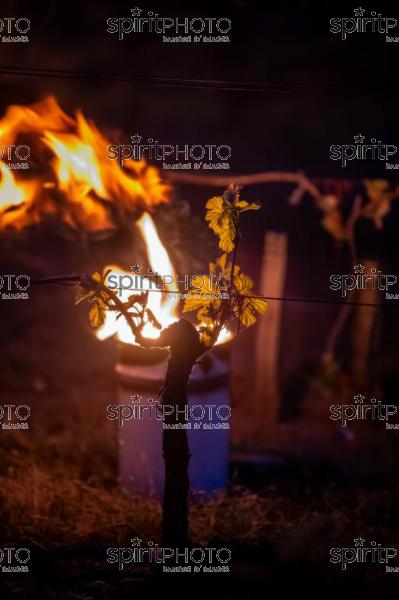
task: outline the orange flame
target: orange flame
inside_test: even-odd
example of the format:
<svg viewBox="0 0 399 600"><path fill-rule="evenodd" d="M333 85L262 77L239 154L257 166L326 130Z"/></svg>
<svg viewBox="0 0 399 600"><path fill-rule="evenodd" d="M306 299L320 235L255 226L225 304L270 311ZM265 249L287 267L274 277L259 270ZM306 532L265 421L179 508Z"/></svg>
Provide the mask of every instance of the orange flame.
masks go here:
<svg viewBox="0 0 399 600"><path fill-rule="evenodd" d="M0 161L1 178L0 183L0 229L20 230L50 215L55 215L72 228L84 233L94 233L112 228L114 224L112 219L111 206L122 212L129 213L167 201L169 188L161 180L157 169L146 164L145 160L135 161L126 159L123 170L116 161L107 159L107 147L110 143L79 110L73 118L64 113L53 96L31 106L10 106L0 121L0 144L4 147L21 141L30 147L34 173L12 173L5 162Z"/></svg>
<svg viewBox="0 0 399 600"><path fill-rule="evenodd" d="M153 272L170 275L176 280L176 274L167 252L158 235L154 222L148 213L144 213L136 223L144 241L150 266ZM163 328L168 326L176 320L179 301L177 294L163 294L156 291L151 291L148 298L148 306L157 318ZM115 335L120 341L130 344L135 344L134 337L125 319L121 318L117 319L117 313L108 311L104 325L95 332L99 340L103 340ZM153 339L158 338L159 332L151 323L147 323L144 327L142 332L144 336ZM231 332L224 328L219 335L216 345L223 344L232 338ZM132 274L113 266L109 266L104 269L110 271L108 276ZM125 302L133 294L132 290L120 290L120 299ZM149 289L154 290L154 285L150 286L148 279L143 279L143 289ZM176 292L177 290L165 285L165 292Z"/></svg>
<svg viewBox="0 0 399 600"><path fill-rule="evenodd" d="M175 275L174 270L166 250L161 241L158 235L154 222L148 213L144 213L137 223L140 232L142 236L146 247L149 263L153 271L159 273ZM165 299L160 292L154 291L149 293L148 306L157 318L162 327L166 327L176 320L178 300L166 295ZM130 329L125 319L121 318L117 319L115 312L107 312L106 320L104 324L97 332L97 337L102 340L116 334L118 339L126 343L134 343L134 338ZM159 331L148 322L143 329L143 335L153 339L159 336ZM111 270L108 276L115 275L123 275L128 273L116 267L109 266L105 268ZM132 296L132 290L121 290L119 296L122 301L126 301L131 294ZM149 281L143 278L143 289L154 289L154 285L150 288Z"/></svg>

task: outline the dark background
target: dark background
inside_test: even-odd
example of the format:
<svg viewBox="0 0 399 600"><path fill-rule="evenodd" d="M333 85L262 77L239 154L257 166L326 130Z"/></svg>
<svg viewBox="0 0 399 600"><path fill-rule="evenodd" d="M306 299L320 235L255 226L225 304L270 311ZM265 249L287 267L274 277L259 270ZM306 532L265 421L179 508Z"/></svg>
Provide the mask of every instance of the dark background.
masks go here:
<svg viewBox="0 0 399 600"><path fill-rule="evenodd" d="M232 168L233 172L246 172L261 169L304 169L312 175L330 176L343 174L340 166L329 159L329 145L336 143L349 143L357 132L380 139L385 143L395 143L395 92L398 86L394 68L398 57L398 44L386 42L383 34L361 33L349 34L345 41L328 30L331 17L352 16L355 3L318 2L314 1L270 3L239 0L219 3L200 2L139 3L144 15L149 9L163 16L225 16L231 19L230 43L196 44L162 43L160 35L147 33L129 34L122 40L106 31L106 18L130 16L131 4L124 2L35 2L2 2L2 15L25 15L32 19L29 44L1 44L1 66L20 69L70 70L69 79L31 76L2 78L1 104L26 103L53 92L68 112L79 106L102 127L121 128L130 135L138 131L172 143L226 143L233 147ZM155 86L134 81L134 77L167 78L182 80L174 85ZM365 165L358 161L345 168L345 176L365 176ZM393 7L380 3L364 7L367 15L374 8L384 16L394 16ZM368 175L379 176L382 165L374 163L366 166ZM120 75L131 76L132 82L115 83ZM239 91L243 84L259 91ZM187 83L195 78L203 83Z"/></svg>
<svg viewBox="0 0 399 600"><path fill-rule="evenodd" d="M344 41L329 32L330 18L351 16L358 3L312 1L271 3L241 0L214 2L137 2L138 7L166 16L225 16L231 19L230 44L164 44L156 34L130 34L120 41L106 32L106 18L128 16L136 2L11 2L1 1L0 16L27 16L32 20L28 44L0 44L0 112L11 104L28 104L53 93L68 115L78 108L112 139L127 141L135 133L171 144L226 144L232 146L231 170L219 174L231 176L268 170L303 171L312 178L353 178L353 190L360 189L360 181L366 177L396 179L396 171L386 171L381 161L353 161L344 169L329 157L329 145L351 143L357 133L399 146L397 114L397 71L399 44L385 42L383 34L353 33ZM106 491L110 485L116 496L105 497L105 507L118 499L115 432L105 428L102 409L117 393L113 368L117 354L114 342L97 343L88 326L85 311L74 308L71 290L37 287L28 306L1 304L1 388L3 401L31 402L34 409L32 441L2 439L2 477L14 459L45 478L47 463L56 471L54 511L66 527L64 531L45 525L32 529L9 520L6 542L21 538L37 541L41 576L29 592L12 593L69 600L86 592L90 598L127 597L135 587L127 577L122 590L117 576L103 573L103 539L78 533L73 546L70 540L71 518L79 523L80 507L73 492L57 487L60 473ZM229 592L216 586L211 592L219 597L257 598L256 585L289 588L289 579L309 593L374 600L397 597L396 581L360 571L345 579L318 565L330 544L349 543L352 533L389 544L397 538L396 498L397 452L389 431L380 445L365 435L358 454L336 440L325 454L320 444L310 450L292 440L296 454L285 459L288 472L253 471L243 482L265 490L269 504L262 535L248 548L238 534L235 542L241 563ZM297 207L288 206L289 185L259 185L245 188L245 198L262 202L262 211L244 221L239 260L258 285L264 230L284 231L290 236L286 296L336 299L327 281L332 273L351 273L350 256L320 225L321 214L308 197ZM281 376L286 418L297 418L304 412L301 403L337 308L305 304L284 306ZM30 272L39 276L75 272L82 268L102 266L104 258L118 250L112 240L85 248L41 227L13 239L1 240L0 272ZM397 233L398 208L394 202L381 233L367 219L360 220L356 232L360 256L378 258L386 272L398 273ZM378 364L384 400L394 402L397 395L397 310L385 311L379 334L379 347L371 366ZM233 404L252 415L254 329L236 339L233 364ZM172 198L189 204L193 216L203 219L205 200L221 191L212 187L175 184ZM193 235L188 254L205 261L216 253L215 240L210 234L203 247ZM21 498L13 487L5 489L9 504L24 506L32 480L28 478ZM363 8L398 18L397 7L390 3L367 3ZM171 245L170 230L161 213L155 216L163 242ZM338 351L344 367L349 347L345 335ZM177 222L184 233L194 226L190 215ZM244 449L269 451L247 437ZM88 590L81 587L96 577L104 584ZM291 375L301 373L299 387L291 387Z"/></svg>

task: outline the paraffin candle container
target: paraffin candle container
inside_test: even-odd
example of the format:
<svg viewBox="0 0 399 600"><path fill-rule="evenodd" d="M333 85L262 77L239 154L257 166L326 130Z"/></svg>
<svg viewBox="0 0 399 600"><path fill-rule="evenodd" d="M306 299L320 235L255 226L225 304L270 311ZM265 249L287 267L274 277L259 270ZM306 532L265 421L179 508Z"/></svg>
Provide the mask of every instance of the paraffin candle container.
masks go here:
<svg viewBox="0 0 399 600"><path fill-rule="evenodd" d="M119 441L119 473L122 488L132 494L141 494L160 498L163 492L164 480L164 465L162 451L162 441L163 423L161 411L158 418L153 418L157 411L155 405L157 401L160 405L159 392L163 384L166 371L168 354L165 349L144 349L137 346L120 343L119 361L116 367L119 381L119 413L127 416L118 427ZM188 434L191 456L189 467L190 485L192 490L204 492L208 495L226 486L228 473L230 413L229 382L229 366L228 357L230 344L227 342L216 347L206 355L201 364L194 365L190 378L188 401L189 406L188 419Z"/></svg>

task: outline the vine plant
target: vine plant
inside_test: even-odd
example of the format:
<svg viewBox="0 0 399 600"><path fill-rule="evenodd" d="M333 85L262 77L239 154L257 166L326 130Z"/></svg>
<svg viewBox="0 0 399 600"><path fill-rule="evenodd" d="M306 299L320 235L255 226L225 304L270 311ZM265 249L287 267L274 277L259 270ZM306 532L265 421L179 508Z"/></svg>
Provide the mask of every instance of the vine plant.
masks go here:
<svg viewBox="0 0 399 600"><path fill-rule="evenodd" d="M163 502L162 543L184 548L188 543L188 505L189 485L188 468L190 455L184 415L188 400L187 393L189 377L193 366L199 357L212 348L223 329L249 327L255 324L258 314L267 311L267 301L253 293L253 281L241 271L236 262L238 245L240 238L240 219L243 212L257 210L261 205L241 199L239 186L231 183L221 196L215 196L206 203L206 222L219 239L219 247L222 252L209 267L209 275L201 275L201 293L195 277L184 303L183 313L196 312L196 327L184 317L162 331L161 326L147 305L149 291L134 293L126 300L122 301L115 290L109 289L106 284L108 272L97 272L91 275L82 275L79 280L76 302L88 301L90 306L88 315L91 325L96 328L103 325L108 311L115 311L118 318L125 318L137 343L144 347L167 347L169 351L168 367L161 397L162 404L175 407L176 411L164 417L163 448L165 468L165 484ZM215 276L229 278L229 294L218 295L213 293L212 282ZM143 327L148 321L161 331L157 340L149 339L142 335ZM178 426L174 428L168 426L173 424Z"/></svg>

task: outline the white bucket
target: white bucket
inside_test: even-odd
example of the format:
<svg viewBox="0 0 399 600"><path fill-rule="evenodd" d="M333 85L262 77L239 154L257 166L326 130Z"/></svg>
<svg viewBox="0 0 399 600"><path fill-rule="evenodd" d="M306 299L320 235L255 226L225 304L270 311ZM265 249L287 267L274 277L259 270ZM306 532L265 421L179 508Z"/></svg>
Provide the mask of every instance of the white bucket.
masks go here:
<svg viewBox="0 0 399 600"><path fill-rule="evenodd" d="M191 456L189 467L190 486L192 490L204 492L208 495L226 486L228 474L230 412L229 377L229 368L226 351L213 351L207 355L204 365L195 365L190 376L188 400L190 410L188 434ZM162 420L148 417L149 410L144 409L142 418L131 418L125 421L119 429L119 470L121 485L127 492L162 498L164 484L164 465L162 451L162 440L163 424ZM150 355L148 350L135 347L132 357L128 355L130 351L125 347L116 369L119 380L119 405L134 407L151 404L159 400L158 394L165 377L167 363L166 352L159 350ZM132 402L132 396L137 394L139 398Z"/></svg>

